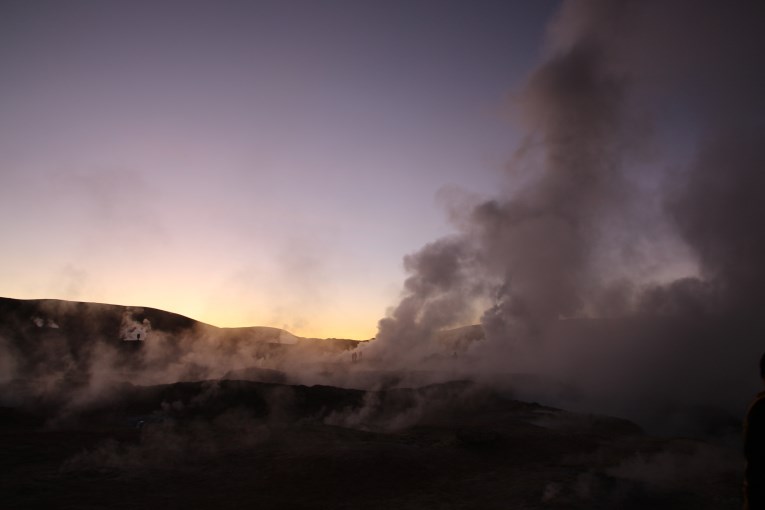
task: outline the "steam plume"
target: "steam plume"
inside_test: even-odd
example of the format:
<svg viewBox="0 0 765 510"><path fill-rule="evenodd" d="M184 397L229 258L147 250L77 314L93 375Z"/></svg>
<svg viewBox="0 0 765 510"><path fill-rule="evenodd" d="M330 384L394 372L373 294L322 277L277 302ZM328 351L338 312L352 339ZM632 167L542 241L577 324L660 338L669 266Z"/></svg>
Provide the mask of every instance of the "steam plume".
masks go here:
<svg viewBox="0 0 765 510"><path fill-rule="evenodd" d="M457 220L457 235L430 244L404 261L409 275L401 302L381 323L376 345L371 345L380 357L397 357L402 366L422 358L413 356L439 330L465 321L475 304L490 301L481 318L488 340L473 353L481 358L477 370L539 371L563 378L586 376L599 391L657 393L652 385L679 377L688 381L683 397L694 393L701 404L719 403L735 394L746 400L756 377L738 375L755 366L762 344L763 323L757 296L765 281L765 234L756 222L765 216L765 202L758 197L765 182L765 100L765 66L759 56L764 44L755 22L765 14L761 3L671 0L659 2L583 0L566 2L550 26L546 59L532 72L518 99L518 117L527 134L508 171L508 192L476 204ZM620 318L610 326L581 324L585 318Z"/></svg>

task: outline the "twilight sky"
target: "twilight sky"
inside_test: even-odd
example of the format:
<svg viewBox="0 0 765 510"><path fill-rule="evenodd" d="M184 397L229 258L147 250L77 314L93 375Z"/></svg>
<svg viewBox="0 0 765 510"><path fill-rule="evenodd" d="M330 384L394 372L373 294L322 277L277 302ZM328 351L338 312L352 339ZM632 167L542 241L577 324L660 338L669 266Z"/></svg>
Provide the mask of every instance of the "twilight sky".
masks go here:
<svg viewBox="0 0 765 510"><path fill-rule="evenodd" d="M0 296L20 298L55 298L158 307L221 326L272 325L305 335L368 338L376 333L377 322L396 301L403 281L402 256L451 231L442 198L456 188L484 196L496 188L520 135L513 129L510 99L540 55L545 26L558 3L554 1L273 0L227 1L4 0L0 12Z"/></svg>

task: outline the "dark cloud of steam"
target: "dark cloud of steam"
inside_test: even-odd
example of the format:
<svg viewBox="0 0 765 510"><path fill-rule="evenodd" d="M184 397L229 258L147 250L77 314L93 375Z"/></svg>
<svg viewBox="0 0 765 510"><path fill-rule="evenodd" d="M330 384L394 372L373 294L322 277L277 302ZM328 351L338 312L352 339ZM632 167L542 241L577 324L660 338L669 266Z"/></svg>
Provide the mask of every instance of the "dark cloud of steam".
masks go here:
<svg viewBox="0 0 765 510"><path fill-rule="evenodd" d="M565 2L550 27L545 59L530 75L514 106L527 135L509 170L507 192L475 204L455 220L457 234L432 243L404 260L409 274L401 303L382 321L370 354L410 367L423 361L422 350L437 331L468 321L474 306L484 305L482 321L488 341L473 348L470 369L481 374L504 372L541 372L559 380L574 381L590 395L631 402L637 408L645 398L692 405L724 405L737 413L756 386L756 361L765 344L758 296L765 282L765 234L757 222L765 216L765 202L760 197L765 182L765 65L761 57L765 45L759 25L765 12L762 2L584 0ZM668 251L676 254L681 271L656 266Z"/></svg>
<svg viewBox="0 0 765 510"><path fill-rule="evenodd" d="M762 261L765 254L765 233L756 223L765 216L765 207L760 195L765 184L765 148L762 143L765 125L761 125L759 130L738 129L732 126L730 131L711 137L699 152L684 189L671 201L670 208L684 237L694 248L699 255L706 278L719 287L728 313L757 314L760 306L758 302L765 279ZM742 116L742 125L748 120ZM765 112L765 107L759 113Z"/></svg>
<svg viewBox="0 0 765 510"><path fill-rule="evenodd" d="M525 97L525 110L533 131L532 140L543 153L542 168L539 179L510 199L489 201L475 208L472 219L478 242L492 270L502 281L495 294L495 305L484 315L484 323L490 331L510 327L510 322L524 321L533 329L541 322L578 313L584 308L588 286L593 285L592 251L600 241L601 218L608 219L626 199L626 189L619 168L619 108L624 86L602 66L603 57L595 44L585 41L564 54L554 58L532 76Z"/></svg>

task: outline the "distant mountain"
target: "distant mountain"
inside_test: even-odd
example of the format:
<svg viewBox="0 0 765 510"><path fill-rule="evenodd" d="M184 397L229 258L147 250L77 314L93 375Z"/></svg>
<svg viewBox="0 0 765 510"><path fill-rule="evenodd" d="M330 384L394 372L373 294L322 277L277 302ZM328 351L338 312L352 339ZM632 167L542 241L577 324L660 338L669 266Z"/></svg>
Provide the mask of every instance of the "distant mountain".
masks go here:
<svg viewBox="0 0 765 510"><path fill-rule="evenodd" d="M149 307L127 306L51 299L25 300L0 297L0 334L14 334L20 332L34 336L45 331L55 330L84 339L95 336L103 340L132 340L136 337L126 337L127 329L133 325L140 325L148 320L147 331L178 335L193 329L199 329L218 333L234 341L242 339L282 343L295 343L302 340L317 340L299 337L279 328L258 326L251 327L221 328L204 323L179 314ZM347 345L357 345L357 340L331 339L335 342L351 342Z"/></svg>
<svg viewBox="0 0 765 510"><path fill-rule="evenodd" d="M63 334L72 335L82 340L97 336L102 340L146 340L151 333L178 335L194 330L200 330L221 336L232 342L249 341L291 344L302 342L312 343L325 339L301 337L279 328L262 326L242 327L218 327L178 314L150 307L130 306L48 299L24 300L0 297L0 334L11 335L21 333L35 337L57 330ZM361 340L331 338L326 340L338 347L353 348ZM135 334L129 336L131 326L146 331L147 336L136 338Z"/></svg>
<svg viewBox="0 0 765 510"><path fill-rule="evenodd" d="M157 383L220 377L232 371L250 368L263 360L270 360L271 369L292 353L330 353L353 349L360 343L355 340L302 338L280 328L262 327L219 328L181 315L153 308L46 299L40 300L0 299L0 383L24 381L37 391L47 391L62 387L83 387L95 382L122 380L143 383ZM248 374L259 373L252 369Z"/></svg>

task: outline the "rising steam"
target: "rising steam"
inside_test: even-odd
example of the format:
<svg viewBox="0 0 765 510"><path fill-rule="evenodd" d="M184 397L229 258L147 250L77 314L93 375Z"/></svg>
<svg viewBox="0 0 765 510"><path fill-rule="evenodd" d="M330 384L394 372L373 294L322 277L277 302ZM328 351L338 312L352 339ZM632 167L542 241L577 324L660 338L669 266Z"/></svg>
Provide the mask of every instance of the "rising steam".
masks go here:
<svg viewBox="0 0 765 510"><path fill-rule="evenodd" d="M475 306L489 301L481 318L488 341L474 348L471 369L482 374L506 371L542 373L576 383L590 394L621 400L658 396L694 405L728 405L738 412L754 387L756 360L765 345L758 293L765 282L765 233L756 223L765 216L765 202L759 196L765 182L765 70L759 26L765 10L760 2L582 0L565 3L550 27L546 59L532 72L514 106L527 136L509 166L507 192L476 204L456 219L457 234L432 243L404 260L409 274L400 304L382 321L371 354L409 368L421 362L437 331L468 321Z"/></svg>

